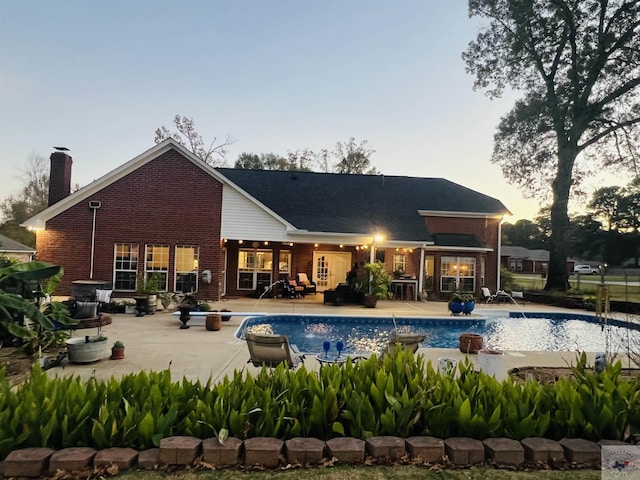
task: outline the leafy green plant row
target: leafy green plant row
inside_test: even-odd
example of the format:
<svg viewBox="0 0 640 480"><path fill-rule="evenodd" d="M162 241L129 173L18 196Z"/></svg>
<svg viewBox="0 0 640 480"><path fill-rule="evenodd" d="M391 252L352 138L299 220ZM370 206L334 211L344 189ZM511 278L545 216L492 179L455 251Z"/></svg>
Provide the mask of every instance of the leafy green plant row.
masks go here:
<svg viewBox="0 0 640 480"><path fill-rule="evenodd" d="M158 445L161 438L172 435L190 435L200 438L217 436L224 432L242 439L255 436L271 436L284 439L299 436L327 439L338 436L351 436L364 439L376 435L432 435L437 437L466 436L480 439L502 436L519 440L528 436L542 436L554 439L569 437L622 439L628 431L638 431L640 424L640 386L637 380L622 379L619 362L599 375L586 368L586 356L579 360L574 379L563 379L554 384L500 382L480 372L475 372L469 363L460 365L457 376L442 375L420 357L403 351L380 360L373 358L343 365L323 366L319 372L310 372L303 368L293 371L280 367L255 374L239 371L217 384L186 380L172 382L169 371L132 374L119 379L85 381L77 377L51 379L35 365L30 382L10 390L4 371L0 371L0 457L4 458L11 450L28 446L58 449L71 446L89 446L99 449L114 446L126 446L142 449Z"/></svg>

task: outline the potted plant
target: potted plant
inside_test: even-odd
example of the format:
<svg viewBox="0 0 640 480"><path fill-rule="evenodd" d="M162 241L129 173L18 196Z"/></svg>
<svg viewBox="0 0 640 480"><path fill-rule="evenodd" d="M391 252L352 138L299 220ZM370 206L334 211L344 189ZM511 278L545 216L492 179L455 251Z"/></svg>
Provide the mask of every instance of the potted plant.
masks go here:
<svg viewBox="0 0 640 480"><path fill-rule="evenodd" d="M144 306L147 314L154 314L157 306L157 295L160 289L164 277L159 272L154 272L150 274L139 274L137 281L138 292L141 296L136 299L138 306ZM146 306L144 300L139 300L146 297ZM137 316L142 316L140 311Z"/></svg>
<svg viewBox="0 0 640 480"><path fill-rule="evenodd" d="M114 343L111 350L112 351L110 359L120 359L124 358L124 356L125 348L123 342L119 341L114 342Z"/></svg>
<svg viewBox="0 0 640 480"><path fill-rule="evenodd" d="M187 329L190 327L186 324L190 319L190 312L196 310L198 306L198 300L193 293L184 294L184 295L177 307L180 312L180 316L179 318L182 323L180 327L182 329Z"/></svg>
<svg viewBox="0 0 640 480"><path fill-rule="evenodd" d="M449 300L448 304L448 308L452 315L458 315L464 312L464 308L465 298L461 292L456 290L452 294Z"/></svg>
<svg viewBox="0 0 640 480"><path fill-rule="evenodd" d="M390 287L392 279L387 271L384 263L377 261L374 263L365 263L364 268L366 273L363 279L361 289L364 296L364 303L366 307L373 308L377 305L377 301L390 298Z"/></svg>
<svg viewBox="0 0 640 480"><path fill-rule="evenodd" d="M474 310L475 306L475 299L473 295L469 293L465 294L463 294L463 314L468 315Z"/></svg>

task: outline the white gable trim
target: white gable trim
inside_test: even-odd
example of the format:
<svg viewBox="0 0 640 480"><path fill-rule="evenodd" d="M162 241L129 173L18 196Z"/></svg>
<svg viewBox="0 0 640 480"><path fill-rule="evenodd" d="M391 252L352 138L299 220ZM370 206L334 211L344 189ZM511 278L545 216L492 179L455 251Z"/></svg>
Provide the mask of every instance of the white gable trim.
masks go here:
<svg viewBox="0 0 640 480"><path fill-rule="evenodd" d="M21 226L36 230L45 228L47 221L72 207L90 198L98 192L115 182L121 179L170 150L174 149L206 173L223 184L223 189L228 186L235 190L259 207L267 214L272 216L280 222L285 224L290 229L296 228L277 215L234 184L212 167L205 163L188 150L173 139L170 138L156 145L103 176L46 209L22 223ZM223 214L224 212L224 193L223 195Z"/></svg>

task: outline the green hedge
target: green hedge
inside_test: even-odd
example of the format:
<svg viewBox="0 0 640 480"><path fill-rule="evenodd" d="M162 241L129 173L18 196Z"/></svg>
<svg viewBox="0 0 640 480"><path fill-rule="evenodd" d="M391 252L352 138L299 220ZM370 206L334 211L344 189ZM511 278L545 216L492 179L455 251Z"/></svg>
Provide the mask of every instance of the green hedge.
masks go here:
<svg viewBox="0 0 640 480"><path fill-rule="evenodd" d="M460 365L457 377L441 375L420 357L401 351L380 361L374 357L351 364L323 366L319 372L306 370L264 369L255 375L240 370L217 384L186 380L172 382L169 371L132 373L120 379L86 381L78 377L51 379L35 365L30 381L15 389L10 389L4 370L0 371L0 459L14 449L26 447L47 447L59 449L71 446L88 446L98 449L115 446L143 449L158 445L161 438L172 435L190 435L200 438L215 436L224 428L234 437L273 436L283 439L305 436L327 439L338 436L350 436L363 439L379 435L430 435L438 437L465 436L481 439L501 436L518 440L528 436L541 436L553 439L568 437L622 439L628 431L637 432L640 426L640 386L638 380L621 379L621 364L611 365L602 375L585 368L586 356L580 357L574 379L562 379L554 384L500 382L482 373L474 372L471 363Z"/></svg>

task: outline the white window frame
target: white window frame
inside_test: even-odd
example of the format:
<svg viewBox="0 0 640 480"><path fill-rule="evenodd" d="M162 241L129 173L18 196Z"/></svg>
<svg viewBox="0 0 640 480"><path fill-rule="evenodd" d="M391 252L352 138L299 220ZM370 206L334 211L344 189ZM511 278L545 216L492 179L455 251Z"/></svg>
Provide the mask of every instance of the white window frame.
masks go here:
<svg viewBox="0 0 640 480"><path fill-rule="evenodd" d="M145 278L149 278L150 275L157 273L161 275L164 280L164 284L160 283L159 290L161 292L166 292L168 287L169 268L170 258L170 246L166 244L145 244L145 257L144 264ZM157 256L156 249L166 249L166 253L160 256L160 259L150 258L150 255ZM157 262L162 263L164 255L166 255L166 264L160 267L154 266L149 266L150 262L156 263Z"/></svg>
<svg viewBox="0 0 640 480"><path fill-rule="evenodd" d="M125 292L136 292L136 282L138 270L139 258L139 244L116 242L114 246L113 283L114 287L118 286L118 273L125 273L132 277L127 282L132 282L133 288L129 289L120 288L114 288L115 290ZM128 245L129 255L126 260L122 257L117 256L120 252L118 247L124 247ZM126 266L130 268L123 268Z"/></svg>
<svg viewBox="0 0 640 480"><path fill-rule="evenodd" d="M440 292L452 292L458 290L471 293L475 291L476 287L476 280L475 276L476 270L476 258L472 257L462 257L442 256L441 261Z"/></svg>
<svg viewBox="0 0 640 480"><path fill-rule="evenodd" d="M238 252L237 290L248 291L257 289L259 283L265 286L271 285L272 281L273 255L273 249L241 248ZM271 255L270 261L265 262L264 266L260 266L260 258L261 254L267 254ZM251 284L250 286L241 287L241 275L245 278L250 278ZM247 257L247 262L242 266L240 261L241 253L245 253Z"/></svg>
<svg viewBox="0 0 640 480"><path fill-rule="evenodd" d="M176 245L174 252L174 270L173 287L175 292L182 293L190 293L185 291L181 288L178 288L178 275L194 275L193 291L197 292L199 288L198 284L199 278L199 247L196 245ZM182 249L187 250L193 250L193 257L189 259L181 259L179 255ZM192 262L192 269L188 270L180 270L179 266L188 261Z"/></svg>

